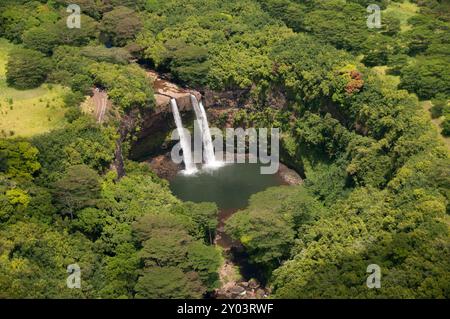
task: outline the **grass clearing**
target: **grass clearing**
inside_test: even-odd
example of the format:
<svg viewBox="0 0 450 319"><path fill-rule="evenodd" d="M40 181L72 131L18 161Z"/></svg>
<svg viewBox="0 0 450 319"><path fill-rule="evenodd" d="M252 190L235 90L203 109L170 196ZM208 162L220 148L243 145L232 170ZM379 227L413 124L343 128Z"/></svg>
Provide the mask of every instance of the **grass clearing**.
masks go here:
<svg viewBox="0 0 450 319"><path fill-rule="evenodd" d="M44 133L56 128L60 127L66 122L64 116L66 110L63 100L63 95L69 90L58 85L49 85L45 84L38 88L27 90L18 90L7 86L6 81L6 66L8 54L14 45L4 39L0 39L0 136L8 137L12 136L29 137L38 134Z"/></svg>
<svg viewBox="0 0 450 319"><path fill-rule="evenodd" d="M401 81L400 76L386 74L389 67L387 66L376 66L372 68L383 80L383 81L389 85L391 85L394 87L398 87Z"/></svg>
<svg viewBox="0 0 450 319"><path fill-rule="evenodd" d="M410 27L407 22L408 19L418 13L419 8L418 7L415 3L411 3L410 1L406 0L402 3L394 2L390 2L390 3L384 12L387 13L392 13L399 19L400 19L401 26L401 30L402 32L406 31L410 29Z"/></svg>

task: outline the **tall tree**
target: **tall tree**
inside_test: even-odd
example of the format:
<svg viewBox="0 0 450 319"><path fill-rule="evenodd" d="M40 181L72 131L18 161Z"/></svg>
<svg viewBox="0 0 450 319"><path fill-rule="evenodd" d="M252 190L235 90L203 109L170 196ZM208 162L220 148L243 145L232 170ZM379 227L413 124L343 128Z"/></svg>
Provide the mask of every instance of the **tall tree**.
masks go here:
<svg viewBox="0 0 450 319"><path fill-rule="evenodd" d="M100 29L105 43L115 46L124 46L129 40L133 40L142 27L139 15L131 9L121 6L119 6L104 14L101 22Z"/></svg>
<svg viewBox="0 0 450 319"><path fill-rule="evenodd" d="M56 206L60 211L61 214L68 214L73 218L75 213L79 210L88 206L92 206L99 197L100 190L99 177L97 173L86 165L78 165L69 167L65 175L55 183L53 192L56 202Z"/></svg>
<svg viewBox="0 0 450 319"><path fill-rule="evenodd" d="M28 89L36 87L42 84L46 80L50 67L50 61L45 56L45 55L37 51L27 49L15 48L9 55L7 66L7 71L6 75L8 84L20 89Z"/></svg>

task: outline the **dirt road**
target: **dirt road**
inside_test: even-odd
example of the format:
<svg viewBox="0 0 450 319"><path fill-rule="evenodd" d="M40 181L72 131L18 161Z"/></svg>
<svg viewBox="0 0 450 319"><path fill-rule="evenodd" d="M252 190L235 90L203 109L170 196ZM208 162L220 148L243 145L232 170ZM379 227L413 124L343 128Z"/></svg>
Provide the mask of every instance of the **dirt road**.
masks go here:
<svg viewBox="0 0 450 319"><path fill-rule="evenodd" d="M107 93L104 91L98 89L94 89L94 94L92 98L95 107L94 114L96 119L98 123L103 123L105 115L110 103L109 104Z"/></svg>

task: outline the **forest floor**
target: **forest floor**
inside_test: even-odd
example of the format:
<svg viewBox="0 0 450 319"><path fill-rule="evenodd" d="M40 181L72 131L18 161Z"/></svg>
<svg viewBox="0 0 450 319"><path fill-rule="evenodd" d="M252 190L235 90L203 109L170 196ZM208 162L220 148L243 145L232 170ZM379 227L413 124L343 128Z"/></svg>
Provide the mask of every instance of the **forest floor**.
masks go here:
<svg viewBox="0 0 450 319"><path fill-rule="evenodd" d="M44 133L56 128L61 127L65 122L64 115L67 109L64 107L63 96L68 90L58 85L49 85L45 84L38 88L27 90L18 90L7 86L6 81L6 66L8 54L14 45L0 38L0 136L14 136L29 137L38 134Z"/></svg>

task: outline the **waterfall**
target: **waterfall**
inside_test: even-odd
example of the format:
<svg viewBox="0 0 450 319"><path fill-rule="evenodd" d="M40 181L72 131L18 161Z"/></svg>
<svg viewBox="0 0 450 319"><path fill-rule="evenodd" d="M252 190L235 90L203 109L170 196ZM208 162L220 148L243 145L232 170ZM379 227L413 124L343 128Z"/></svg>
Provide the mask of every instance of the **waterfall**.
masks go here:
<svg viewBox="0 0 450 319"><path fill-rule="evenodd" d="M172 112L173 114L180 140L181 147L183 151L183 158L185 165L186 173L191 173L196 171L196 167L194 163L193 163L191 147L190 148L191 142L186 135L183 127L181 117L178 108L176 100L172 97L171 102Z"/></svg>
<svg viewBox="0 0 450 319"><path fill-rule="evenodd" d="M203 105L201 101L199 103L195 96L191 94L191 100L201 132L204 150L203 151L204 159L206 166L217 166L218 163L216 162L212 140L208 122L205 110Z"/></svg>

